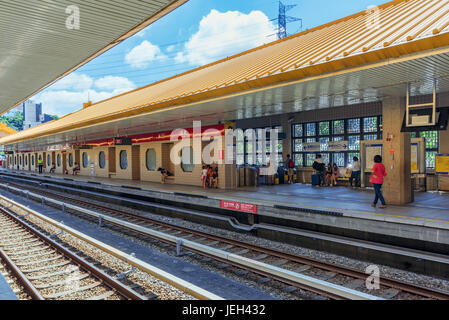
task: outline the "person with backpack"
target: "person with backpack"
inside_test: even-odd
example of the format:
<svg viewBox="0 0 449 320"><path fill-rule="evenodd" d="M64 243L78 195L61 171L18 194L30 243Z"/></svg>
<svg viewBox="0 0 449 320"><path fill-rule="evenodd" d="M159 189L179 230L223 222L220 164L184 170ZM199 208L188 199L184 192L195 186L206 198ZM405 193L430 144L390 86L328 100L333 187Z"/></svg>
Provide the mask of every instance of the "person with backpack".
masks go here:
<svg viewBox="0 0 449 320"><path fill-rule="evenodd" d="M285 162L285 166L288 170L288 182L289 184L293 184L293 168L295 167L295 163L294 162L291 158L290 154L287 155L287 159Z"/></svg>
<svg viewBox="0 0 449 320"><path fill-rule="evenodd" d="M316 158L312 166L316 173L318 179L317 184L318 187L322 186L324 184L325 176L325 172L326 168L324 163L323 163L321 158L322 158L321 154L317 154L316 157Z"/></svg>

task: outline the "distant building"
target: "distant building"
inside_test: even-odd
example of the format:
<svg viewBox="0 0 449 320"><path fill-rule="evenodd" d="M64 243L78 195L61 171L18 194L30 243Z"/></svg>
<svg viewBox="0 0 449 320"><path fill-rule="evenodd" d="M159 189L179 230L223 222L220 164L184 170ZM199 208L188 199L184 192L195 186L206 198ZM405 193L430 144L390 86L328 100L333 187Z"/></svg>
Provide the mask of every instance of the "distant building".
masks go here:
<svg viewBox="0 0 449 320"><path fill-rule="evenodd" d="M47 114L42 114L42 103L35 103L31 100L26 100L22 105L22 110L24 118L23 123L23 130L36 126L49 121L53 121L53 117Z"/></svg>

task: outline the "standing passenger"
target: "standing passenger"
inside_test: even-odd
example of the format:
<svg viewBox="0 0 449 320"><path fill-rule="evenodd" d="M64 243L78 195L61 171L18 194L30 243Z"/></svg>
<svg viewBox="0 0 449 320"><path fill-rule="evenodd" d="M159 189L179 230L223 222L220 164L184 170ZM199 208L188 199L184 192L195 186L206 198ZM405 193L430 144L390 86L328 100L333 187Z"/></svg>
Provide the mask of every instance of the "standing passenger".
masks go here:
<svg viewBox="0 0 449 320"><path fill-rule="evenodd" d="M43 163L42 159L38 159L38 162L39 174L42 174L43 170Z"/></svg>
<svg viewBox="0 0 449 320"><path fill-rule="evenodd" d="M318 178L318 187L324 185L325 176L325 172L326 168L324 163L323 163L321 158L322 158L321 154L317 154L316 157L316 158L312 166L315 170Z"/></svg>
<svg viewBox="0 0 449 320"><path fill-rule="evenodd" d="M349 179L351 187L353 187L353 179L355 179L355 187L359 187L360 183L361 167L359 160L357 157L354 157L353 160L352 170L350 179Z"/></svg>
<svg viewBox="0 0 449 320"><path fill-rule="evenodd" d="M379 208L386 208L386 204L384 198L382 194L381 188L384 181L384 177L388 176L387 175L385 168L385 167L382 163L382 158L380 155L376 155L374 158L375 163L372 169L372 174L370 180L370 181L373 185L375 192L375 198L373 204L370 206L375 207L376 207L379 198L382 204ZM387 182L389 184L390 184L388 180Z"/></svg>
<svg viewBox="0 0 449 320"><path fill-rule="evenodd" d="M288 184L292 184L293 182L293 170L295 166L295 164L293 160L291 158L289 153L287 156L287 159L284 166L287 168L288 168Z"/></svg>

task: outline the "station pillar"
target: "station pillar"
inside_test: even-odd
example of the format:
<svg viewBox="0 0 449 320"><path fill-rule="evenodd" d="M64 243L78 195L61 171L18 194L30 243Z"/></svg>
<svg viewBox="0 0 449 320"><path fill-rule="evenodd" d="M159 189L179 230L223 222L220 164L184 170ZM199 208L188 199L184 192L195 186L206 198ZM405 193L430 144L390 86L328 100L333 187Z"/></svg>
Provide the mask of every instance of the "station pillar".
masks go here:
<svg viewBox="0 0 449 320"><path fill-rule="evenodd" d="M410 133L401 132L402 124L406 109L405 102L405 98L401 97L390 97L383 100L382 114L383 116L383 154L382 156L388 177L387 178L391 184L389 185L385 182L383 186L383 194L387 204L402 205L412 202L411 167L411 142Z"/></svg>

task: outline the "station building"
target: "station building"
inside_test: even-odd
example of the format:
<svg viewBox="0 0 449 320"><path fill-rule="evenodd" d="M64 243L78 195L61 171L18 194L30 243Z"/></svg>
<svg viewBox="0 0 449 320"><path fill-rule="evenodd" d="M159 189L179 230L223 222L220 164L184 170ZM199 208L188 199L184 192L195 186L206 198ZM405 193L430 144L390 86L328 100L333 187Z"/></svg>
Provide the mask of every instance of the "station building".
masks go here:
<svg viewBox="0 0 449 320"><path fill-rule="evenodd" d="M0 139L0 143L10 153L4 166L11 169L37 171L37 159L42 159L46 173L55 163L57 173L71 172L77 162L80 167L80 175L157 182L161 181L158 168L163 167L173 174L166 183L201 186L201 164L192 164L181 155L181 164L170 162L170 153L177 143L169 140L172 129L183 128L193 137L193 121L201 121L201 136L207 136L207 129L225 135L225 129L278 129L280 141L276 148L277 159L282 163L290 153L296 164L296 178L298 183L310 183L313 161L317 153L322 154L325 162L334 162L344 169L351 164L353 156L361 157L363 170L362 184L369 187L368 177L374 153L381 153L392 185L384 185L387 202L394 204L404 204L413 201L412 189L417 186L430 190L449 190L449 177L437 167L446 163L445 154L449 154L449 133L447 126L449 99L449 0L395 0L382 5L247 51L94 104L85 104L82 109L59 119ZM236 189L241 183L238 176L239 166L259 166L264 164L263 156L254 156L245 135L237 135L233 143L235 160L233 164L218 163L220 175L219 188ZM209 145L204 140L199 147L184 151L193 159ZM217 150L220 161L228 157L224 139ZM330 142L344 142L340 148L330 148Z"/></svg>

